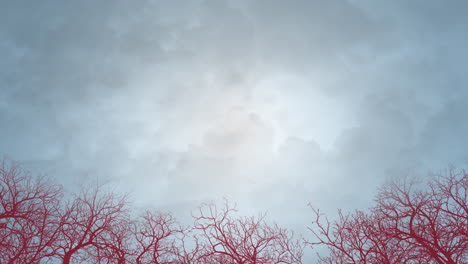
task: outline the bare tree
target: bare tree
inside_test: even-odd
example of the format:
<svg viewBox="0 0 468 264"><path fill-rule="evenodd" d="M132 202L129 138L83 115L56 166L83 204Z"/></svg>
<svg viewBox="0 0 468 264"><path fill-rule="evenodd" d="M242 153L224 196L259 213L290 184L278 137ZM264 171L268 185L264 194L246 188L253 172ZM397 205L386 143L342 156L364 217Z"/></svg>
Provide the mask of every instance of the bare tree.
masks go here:
<svg viewBox="0 0 468 264"><path fill-rule="evenodd" d="M312 225L309 229L313 234L315 239L308 242L310 246L323 245L329 249L329 256L319 256L320 262L329 264L336 263L380 263L384 264L399 263L428 263L426 262L410 262L415 259L414 247L410 244L404 241L399 240L380 232L383 224L371 214L366 213L358 210L353 213L343 214L341 210L338 211L338 221L330 222L327 217L322 215L318 209L311 207L314 213L314 218Z"/></svg>
<svg viewBox="0 0 468 264"><path fill-rule="evenodd" d="M328 257L319 257L323 263L442 263L449 264L462 263L468 259L468 220L467 201L468 175L463 171L457 171L450 169L447 174L434 177L425 185L421 185L420 181L410 180L406 178L392 181L381 188L376 198L376 205L367 213L360 211L344 215L340 211L338 220L331 222L320 214L319 210L312 208L315 217L310 228L315 238L307 243L313 246L318 245L326 245L331 253Z"/></svg>
<svg viewBox="0 0 468 264"><path fill-rule="evenodd" d="M135 243L133 233L133 220L127 216L119 219L119 224L114 226L107 231L101 234L100 242L98 247L89 248L88 251L92 263L99 263L108 264L113 263L117 264L134 263L135 247Z"/></svg>
<svg viewBox="0 0 468 264"><path fill-rule="evenodd" d="M57 252L57 256L66 264L70 263L74 259L82 261L98 256L102 256L110 247L115 247L118 245L113 244L116 232L126 224L128 219L127 197L124 195L117 195L111 191L107 191L103 189L103 185L97 184L88 188L82 188L79 194L75 195L73 199L63 206L61 217L61 225L59 237L54 246Z"/></svg>
<svg viewBox="0 0 468 264"><path fill-rule="evenodd" d="M194 227L182 227L171 214L148 210L136 218L131 218L126 195L118 195L99 184L82 186L78 193L65 200L61 187L48 181L43 177L33 177L14 163L9 164L4 161L0 169L0 263L41 263L59 260L66 264L78 262L105 263L170 263L187 264L198 263L203 264L226 263L300 263L304 247L289 231L274 224L269 225L264 221L265 216L233 218L232 214L236 209L226 201L225 207L220 210L213 204L205 204L199 208L200 215L194 217Z"/></svg>
<svg viewBox="0 0 468 264"><path fill-rule="evenodd" d="M247 263L251 264L270 263L300 263L303 255L303 246L301 242L294 238L293 234L286 229L278 227L276 224L268 225L265 220L265 215L263 214L258 217L244 217L234 218L232 215L236 210L235 206L231 206L227 200L226 200L223 208L219 209L215 204L204 204L200 207L197 215L194 215L194 228L202 232L202 236L209 249L210 249L205 256L205 262L210 263Z"/></svg>
<svg viewBox="0 0 468 264"><path fill-rule="evenodd" d="M415 188L416 182L403 180L385 185L381 190L377 198L377 204L373 210L374 214L389 227L381 230L389 236L395 237L402 241L410 241L415 245L414 250L418 251L421 256L430 256L432 263L461 263L463 254L467 260L468 248L468 219L467 202L468 176L462 171L457 173L452 168L447 175L440 175L429 182L427 188Z"/></svg>
<svg viewBox="0 0 468 264"><path fill-rule="evenodd" d="M42 176L34 177L28 172L23 169L16 163L3 159L0 163L0 220L1 224L0 231L0 263L38 263L40 260L52 257L55 252L53 244L57 238L59 225L58 218L60 206L60 199L62 196L62 190L61 186L52 183Z"/></svg>
<svg viewBox="0 0 468 264"><path fill-rule="evenodd" d="M177 222L175 218L171 214L151 211L146 211L139 219L134 222L133 231L136 244L135 261L137 264L146 263L153 263L157 264L162 263L170 263L176 261L177 257L176 250L176 237L184 233L185 231Z"/></svg>

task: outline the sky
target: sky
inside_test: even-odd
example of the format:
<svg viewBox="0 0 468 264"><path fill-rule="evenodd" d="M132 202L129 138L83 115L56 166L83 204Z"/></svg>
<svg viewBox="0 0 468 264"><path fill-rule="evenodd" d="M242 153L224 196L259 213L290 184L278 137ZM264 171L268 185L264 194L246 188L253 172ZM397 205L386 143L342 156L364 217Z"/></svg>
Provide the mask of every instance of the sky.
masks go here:
<svg viewBox="0 0 468 264"><path fill-rule="evenodd" d="M130 192L135 205L173 211L183 217L202 201L221 201L222 196L234 200L245 213L268 211L272 220L302 230L312 217L307 203L331 212L339 208L350 210L369 207L378 187L388 179L408 174L423 177L450 164L462 166L468 161L468 103L468 50L468 1L302 0L250 1L246 0L128 1L70 1L48 0L41 1L3 0L0 4L0 153L22 163L28 169L49 175L68 188L88 179L108 179L116 184L119 191Z"/></svg>

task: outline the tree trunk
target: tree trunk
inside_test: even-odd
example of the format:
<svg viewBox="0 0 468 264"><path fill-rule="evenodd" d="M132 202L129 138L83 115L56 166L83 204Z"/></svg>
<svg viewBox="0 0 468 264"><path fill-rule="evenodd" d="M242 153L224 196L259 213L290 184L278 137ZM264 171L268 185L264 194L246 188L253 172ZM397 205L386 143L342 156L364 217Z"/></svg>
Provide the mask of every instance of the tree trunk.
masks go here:
<svg viewBox="0 0 468 264"><path fill-rule="evenodd" d="M69 253L65 254L63 260L63 264L70 264L71 260L71 258L72 254L67 254Z"/></svg>

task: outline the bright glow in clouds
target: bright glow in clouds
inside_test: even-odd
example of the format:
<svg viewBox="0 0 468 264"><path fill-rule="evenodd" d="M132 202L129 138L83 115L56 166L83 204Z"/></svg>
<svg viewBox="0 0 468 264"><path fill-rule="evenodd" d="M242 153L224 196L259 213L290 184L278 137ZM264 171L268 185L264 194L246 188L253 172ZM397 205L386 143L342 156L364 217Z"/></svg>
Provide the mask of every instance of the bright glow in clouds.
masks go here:
<svg viewBox="0 0 468 264"><path fill-rule="evenodd" d="M267 78L258 83L254 91L255 103L251 107L270 120L275 126L276 142L276 148L283 143L289 137L297 137L315 141L320 144L323 149L330 149L342 129L354 125L350 120L352 120L345 112L344 102L337 98L333 98L324 94L320 86L320 78L312 79L300 75L284 74L282 75Z"/></svg>
<svg viewBox="0 0 468 264"><path fill-rule="evenodd" d="M172 105L162 105L154 102L143 104L138 102L133 116L144 124L150 124L150 120L154 120L153 128L154 138L144 144L132 143L128 148L139 149L133 153L157 153L159 148L164 148L167 154L162 154L163 159L170 163L163 178L159 173L149 180L155 184L145 183L143 188L138 182L131 181L140 196L152 196L156 187L158 195L185 186L194 190L185 192L189 196L179 195L176 199L190 200L213 199L226 195L239 199L251 199L250 196L267 186L286 181L296 185L295 176L289 170L293 169L304 170L299 167L288 168L290 156L302 160L301 154L287 153L293 151L302 151L300 144L305 141L312 141L319 152L331 149L342 128L353 126L346 117L344 106L339 101L321 92L319 80L309 80L302 75L292 74L279 74L275 76L246 72L245 75L256 76L250 80L243 80L241 75L228 76L228 81L215 71L210 73L209 68L197 69L193 75L182 77L176 74L166 86L171 87L184 87L186 79L194 80L192 85L197 88L186 88L182 94L172 95L170 89L163 94ZM155 97L153 88L161 84L159 75L148 74L148 78L138 78L139 82L128 85L145 87L139 94L121 96L144 102L148 98ZM319 159L309 165L320 167ZM299 149L289 144L298 145ZM148 129L152 125L144 125ZM140 191L146 187L148 191Z"/></svg>

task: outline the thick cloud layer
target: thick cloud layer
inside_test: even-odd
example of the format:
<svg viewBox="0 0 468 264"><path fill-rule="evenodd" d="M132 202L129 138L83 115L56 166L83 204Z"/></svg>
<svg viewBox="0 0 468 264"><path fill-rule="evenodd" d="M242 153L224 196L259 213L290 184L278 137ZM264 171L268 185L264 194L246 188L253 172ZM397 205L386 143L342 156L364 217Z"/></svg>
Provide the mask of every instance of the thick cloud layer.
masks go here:
<svg viewBox="0 0 468 264"><path fill-rule="evenodd" d="M277 220L301 229L308 221L307 201L326 209L364 207L370 203L376 187L387 178L413 171L423 172L441 168L449 163L462 164L467 160L465 137L468 133L467 108L468 88L466 84L468 53L465 48L468 37L467 1L348 1L344 0L314 1L49 1L32 2L28 1L4 1L0 12L0 151L30 168L48 173L68 186L85 178L110 178L120 183L122 190L133 191L136 204L156 206L185 214L200 201L230 196L246 211L268 210Z"/></svg>

